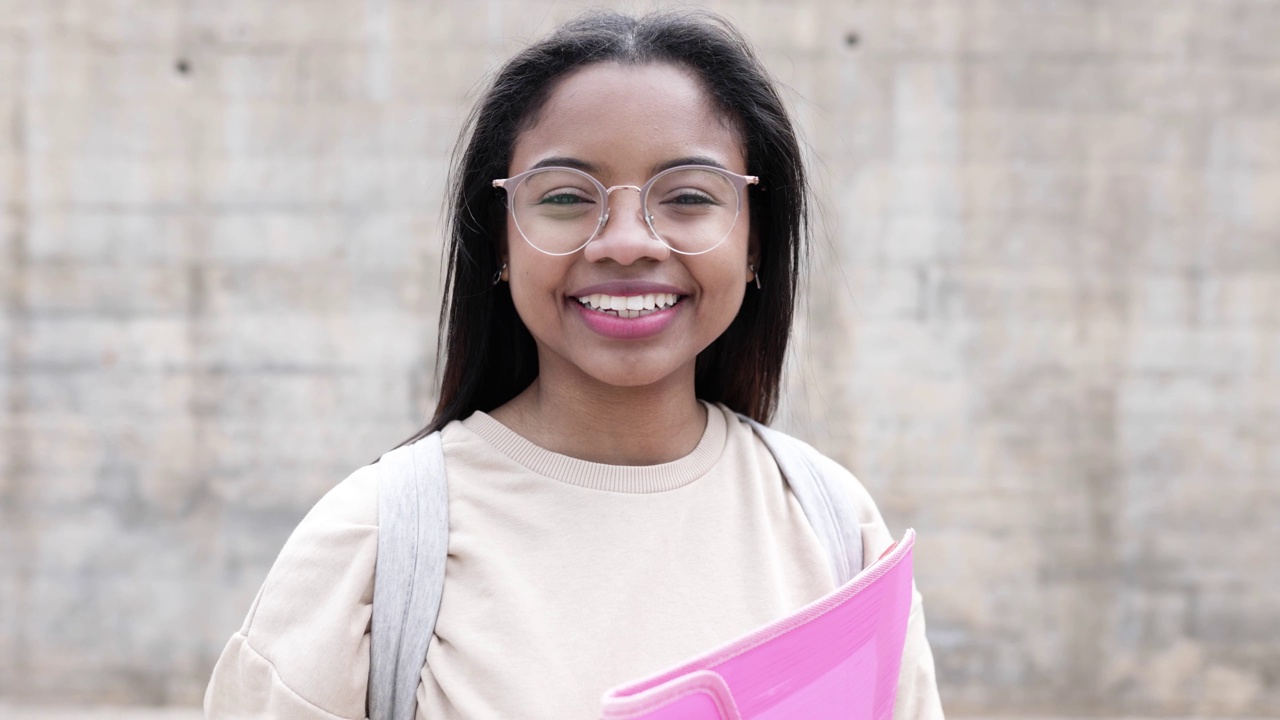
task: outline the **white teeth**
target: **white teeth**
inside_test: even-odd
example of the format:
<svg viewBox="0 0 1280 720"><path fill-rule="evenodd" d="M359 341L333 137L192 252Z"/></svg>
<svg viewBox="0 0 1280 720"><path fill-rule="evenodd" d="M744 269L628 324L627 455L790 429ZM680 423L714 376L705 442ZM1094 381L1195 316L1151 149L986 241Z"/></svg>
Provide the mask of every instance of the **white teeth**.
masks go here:
<svg viewBox="0 0 1280 720"><path fill-rule="evenodd" d="M675 305L679 299L679 295L668 293L655 293L642 295L620 296L614 296L602 294L593 294L576 298L578 302L594 310L605 312L611 312L621 317L632 318L657 310L662 309Z"/></svg>

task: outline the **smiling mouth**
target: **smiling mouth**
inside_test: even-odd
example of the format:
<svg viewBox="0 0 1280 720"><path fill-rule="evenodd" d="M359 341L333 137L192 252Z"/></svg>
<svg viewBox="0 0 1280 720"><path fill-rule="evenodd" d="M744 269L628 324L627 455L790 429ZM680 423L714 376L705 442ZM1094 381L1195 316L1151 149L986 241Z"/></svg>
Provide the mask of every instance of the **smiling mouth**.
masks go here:
<svg viewBox="0 0 1280 720"><path fill-rule="evenodd" d="M675 306L684 296L670 293L653 293L642 295L618 296L602 294L594 294L573 298L587 309L627 319L642 317Z"/></svg>

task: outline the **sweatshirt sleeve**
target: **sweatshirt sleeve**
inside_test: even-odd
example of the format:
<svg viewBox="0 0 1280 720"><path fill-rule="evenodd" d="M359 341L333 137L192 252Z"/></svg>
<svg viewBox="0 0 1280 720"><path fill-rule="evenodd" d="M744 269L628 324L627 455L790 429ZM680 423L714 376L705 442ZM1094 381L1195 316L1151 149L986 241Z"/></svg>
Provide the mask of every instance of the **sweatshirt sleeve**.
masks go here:
<svg viewBox="0 0 1280 720"><path fill-rule="evenodd" d="M942 720L944 715L938 690L933 657L925 632L925 620L921 595L914 585L900 672L897 699L894 710L894 720ZM844 468L833 460L824 457L825 463L824 471L846 477L845 485L855 506L861 528L864 567L874 563L895 541L872 498L863 485Z"/></svg>
<svg viewBox="0 0 1280 720"><path fill-rule="evenodd" d="M364 719L369 665L369 635L377 541L377 491L375 465L357 471L325 495L310 511L289 538L272 567L240 630L231 637L217 662L203 701L206 718L295 718L299 720Z"/></svg>

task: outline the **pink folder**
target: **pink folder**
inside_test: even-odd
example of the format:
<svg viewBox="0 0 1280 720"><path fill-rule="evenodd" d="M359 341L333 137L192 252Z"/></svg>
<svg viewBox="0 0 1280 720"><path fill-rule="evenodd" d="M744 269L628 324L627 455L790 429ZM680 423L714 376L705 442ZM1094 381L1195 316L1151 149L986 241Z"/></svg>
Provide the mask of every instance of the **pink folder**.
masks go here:
<svg viewBox="0 0 1280 720"><path fill-rule="evenodd" d="M608 691L603 698L602 720L826 720L878 720L892 716L912 594L912 550L916 534L908 528L902 540L848 583L792 614L667 671Z"/></svg>

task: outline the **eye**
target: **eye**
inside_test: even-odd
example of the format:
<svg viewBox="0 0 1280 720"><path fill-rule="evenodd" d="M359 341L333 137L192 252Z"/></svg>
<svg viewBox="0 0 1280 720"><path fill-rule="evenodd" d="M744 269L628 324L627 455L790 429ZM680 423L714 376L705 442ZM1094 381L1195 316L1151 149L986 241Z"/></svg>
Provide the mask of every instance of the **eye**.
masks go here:
<svg viewBox="0 0 1280 720"><path fill-rule="evenodd" d="M538 204L543 205L571 205L589 203L594 202L591 198L584 195L581 191L569 189L562 189L546 193L538 200Z"/></svg>
<svg viewBox="0 0 1280 720"><path fill-rule="evenodd" d="M662 204L690 205L711 205L720 204L718 200L712 196L704 192L691 188L671 192L662 200Z"/></svg>
<svg viewBox="0 0 1280 720"><path fill-rule="evenodd" d="M726 200L716 196L716 193L708 192L695 187L683 187L664 193L662 199L658 202L663 205L674 205L678 208L692 209L726 205Z"/></svg>

